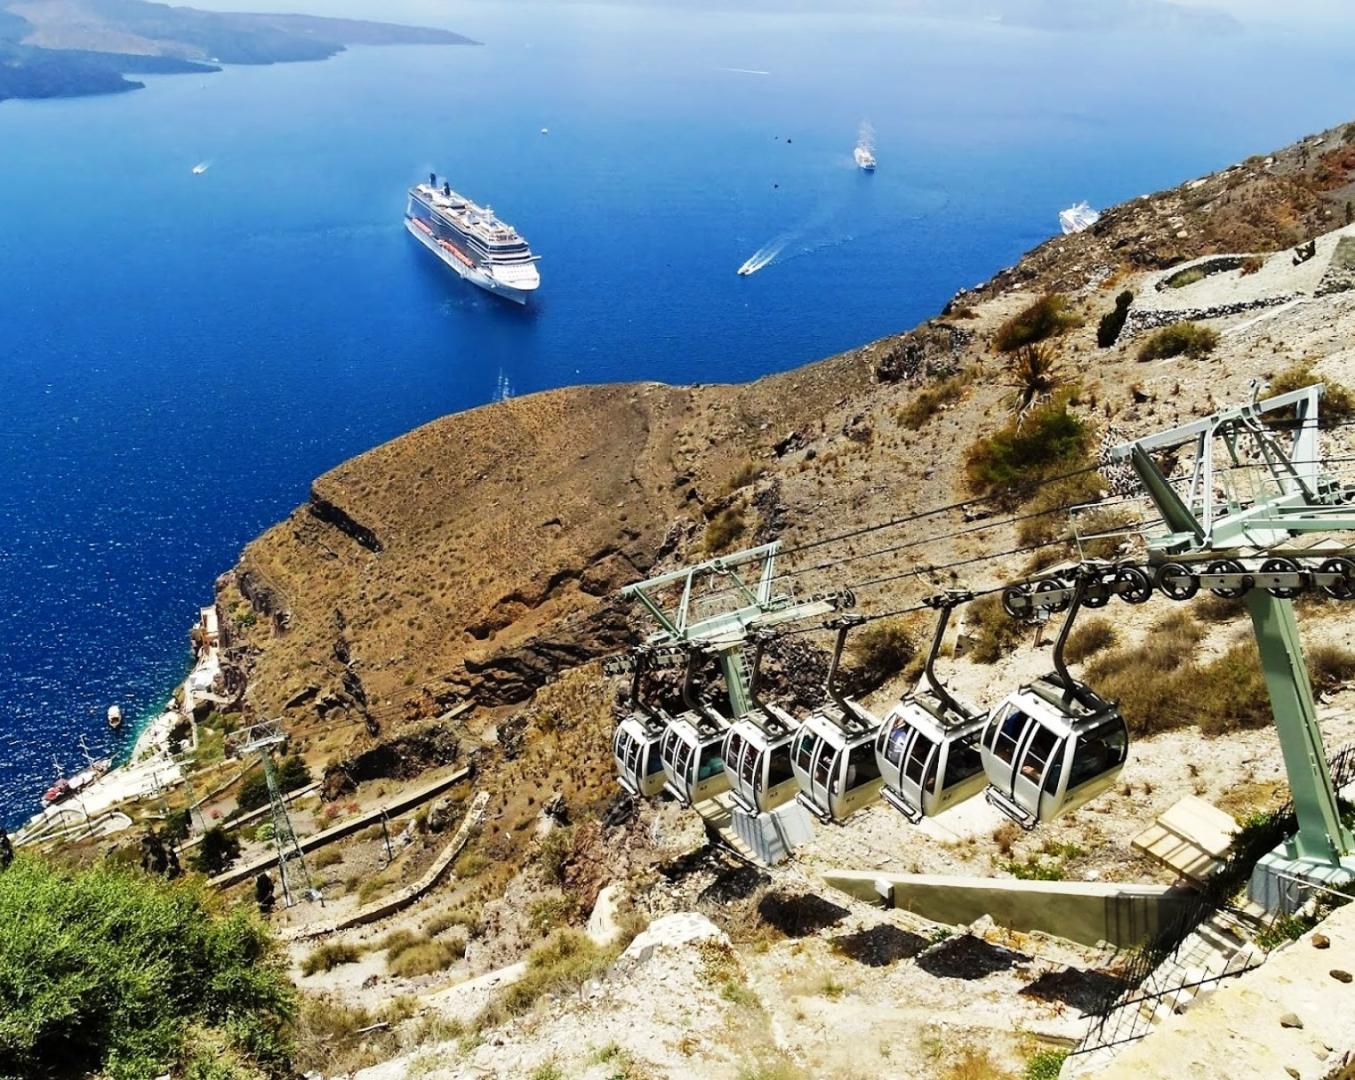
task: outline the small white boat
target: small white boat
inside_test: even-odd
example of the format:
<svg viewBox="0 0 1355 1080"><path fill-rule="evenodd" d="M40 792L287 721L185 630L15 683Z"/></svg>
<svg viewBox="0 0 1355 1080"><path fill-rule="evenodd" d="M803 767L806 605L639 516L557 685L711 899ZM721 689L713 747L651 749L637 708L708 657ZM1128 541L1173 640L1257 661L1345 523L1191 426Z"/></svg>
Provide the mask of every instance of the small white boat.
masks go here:
<svg viewBox="0 0 1355 1080"><path fill-rule="evenodd" d="M545 135L549 134L549 129L546 127L542 127L540 130L540 134Z"/></svg>
<svg viewBox="0 0 1355 1080"><path fill-rule="evenodd" d="M203 161L194 166L191 171L193 175L203 175L211 166L211 161Z"/></svg>
<svg viewBox="0 0 1355 1080"><path fill-rule="evenodd" d="M123 719L120 707L116 704L108 706L107 715L107 720L108 726L115 731L121 727Z"/></svg>
<svg viewBox="0 0 1355 1080"><path fill-rule="evenodd" d="M1059 213L1059 222L1064 235L1071 235L1085 230L1095 224L1101 215L1084 200Z"/></svg>
<svg viewBox="0 0 1355 1080"><path fill-rule="evenodd" d="M854 149L853 154L857 166L864 171L873 172L876 167L876 159L873 152L874 134L872 126L866 121L862 121L859 129L857 145Z"/></svg>

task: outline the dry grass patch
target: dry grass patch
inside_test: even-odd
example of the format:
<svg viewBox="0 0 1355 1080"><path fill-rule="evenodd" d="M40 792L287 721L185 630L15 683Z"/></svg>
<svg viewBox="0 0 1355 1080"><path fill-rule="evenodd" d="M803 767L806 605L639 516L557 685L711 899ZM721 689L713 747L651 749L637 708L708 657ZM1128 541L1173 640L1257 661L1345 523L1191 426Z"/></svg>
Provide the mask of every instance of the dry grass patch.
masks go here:
<svg viewBox="0 0 1355 1080"><path fill-rule="evenodd" d="M395 977L409 978L432 974L450 967L464 956L466 945L464 939L455 940L447 937L434 940L426 940L410 944L392 954L388 952L387 971Z"/></svg>
<svg viewBox="0 0 1355 1080"><path fill-rule="evenodd" d="M480 1028L495 1026L511 1018L529 1012L541 998L548 994L557 996L577 990L590 980L602 974L621 951L614 946L600 947L583 933L575 930L565 930L557 933L530 952L527 959L527 969L522 978L496 995L482 1013L477 1023Z"/></svg>
<svg viewBox="0 0 1355 1080"><path fill-rule="evenodd" d="M967 375L957 375L944 378L922 387L911 399L896 410L895 416L901 426L911 431L918 431L941 410L956 403L961 399L970 380Z"/></svg>
<svg viewBox="0 0 1355 1080"><path fill-rule="evenodd" d="M1201 359L1212 353L1218 343L1219 336L1216 331L1192 322L1185 321L1172 324L1158 330L1149 336L1139 348L1137 358L1141 363L1184 355L1193 359Z"/></svg>
<svg viewBox="0 0 1355 1080"><path fill-rule="evenodd" d="M728 549L747 531L747 525L742 511L735 507L729 507L719 513L707 524L703 541L706 552L710 554L718 554Z"/></svg>
<svg viewBox="0 0 1355 1080"><path fill-rule="evenodd" d="M1065 646L1065 657L1069 662L1080 663L1093 654L1113 645L1118 637L1112 621L1103 617L1098 617L1073 626Z"/></svg>
<svg viewBox="0 0 1355 1080"><path fill-rule="evenodd" d="M1058 293L1050 293L1041 297L1002 324L994 336L994 346L1001 352L1009 352L1062 333L1070 327L1077 325L1078 320L1067 311L1067 299Z"/></svg>
<svg viewBox="0 0 1355 1080"><path fill-rule="evenodd" d="M348 943L332 942L320 945L309 953L300 964L303 975L310 976L320 972L329 972L339 965L357 962L360 958L361 950L357 947Z"/></svg>
<svg viewBox="0 0 1355 1080"><path fill-rule="evenodd" d="M1021 642L1026 633L1026 625L1008 615L1002 606L998 595L993 594L977 599L966 607L966 627L970 640L968 655L973 661L983 664L992 664L1014 650Z"/></svg>

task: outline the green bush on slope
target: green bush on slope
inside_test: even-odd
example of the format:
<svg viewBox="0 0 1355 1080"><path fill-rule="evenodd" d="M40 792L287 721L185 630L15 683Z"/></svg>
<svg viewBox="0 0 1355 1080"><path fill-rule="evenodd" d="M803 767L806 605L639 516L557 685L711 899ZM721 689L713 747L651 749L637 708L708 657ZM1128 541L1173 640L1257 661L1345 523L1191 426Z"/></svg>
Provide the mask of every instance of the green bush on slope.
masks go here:
<svg viewBox="0 0 1355 1080"><path fill-rule="evenodd" d="M286 1030L294 1005L293 991L276 959L266 929L244 912L229 913L199 879L168 883L133 870L106 865L72 872L32 857L20 857L0 877L0 1077L34 1079L100 1072L114 1080L141 1080L173 1071L201 1072L211 1058L220 1077L286 1073Z"/></svg>

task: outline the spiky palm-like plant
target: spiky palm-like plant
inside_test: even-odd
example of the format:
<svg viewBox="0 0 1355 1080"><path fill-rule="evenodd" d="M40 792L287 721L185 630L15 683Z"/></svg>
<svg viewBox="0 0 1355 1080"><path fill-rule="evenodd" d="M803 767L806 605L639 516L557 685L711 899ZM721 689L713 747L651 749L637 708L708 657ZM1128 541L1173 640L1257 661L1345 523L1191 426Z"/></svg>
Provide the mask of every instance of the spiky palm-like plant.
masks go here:
<svg viewBox="0 0 1355 1080"><path fill-rule="evenodd" d="M1024 346L1017 351L1008 369L1012 380L1007 384L1013 389L1012 406L1019 423L1032 408L1049 400L1061 379L1057 360L1052 351L1037 344Z"/></svg>

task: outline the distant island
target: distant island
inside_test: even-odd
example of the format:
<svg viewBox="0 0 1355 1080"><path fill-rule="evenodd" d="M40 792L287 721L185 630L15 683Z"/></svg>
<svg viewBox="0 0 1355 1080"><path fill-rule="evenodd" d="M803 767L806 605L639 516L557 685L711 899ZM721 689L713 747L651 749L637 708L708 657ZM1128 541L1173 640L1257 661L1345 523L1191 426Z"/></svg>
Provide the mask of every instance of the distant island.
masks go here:
<svg viewBox="0 0 1355 1080"><path fill-rule="evenodd" d="M0 0L0 101L11 98L47 98L123 92L144 86L127 75L218 71L221 63L257 64L328 59L351 45L477 45L472 39L444 30L354 20L298 15L223 13L135 0Z"/></svg>

